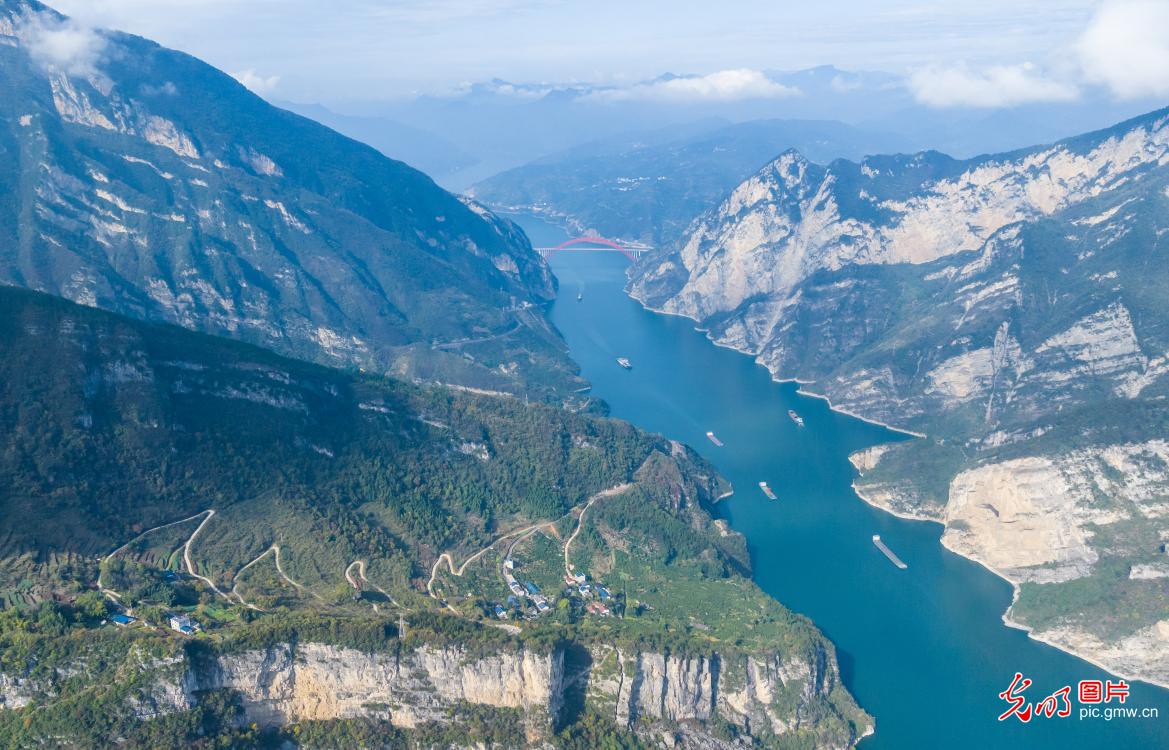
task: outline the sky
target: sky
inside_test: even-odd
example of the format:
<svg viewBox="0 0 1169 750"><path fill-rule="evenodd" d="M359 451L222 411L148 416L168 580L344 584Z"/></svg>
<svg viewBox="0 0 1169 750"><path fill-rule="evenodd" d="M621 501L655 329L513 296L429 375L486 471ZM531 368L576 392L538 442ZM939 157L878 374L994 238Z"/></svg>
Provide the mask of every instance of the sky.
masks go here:
<svg viewBox="0 0 1169 750"><path fill-rule="evenodd" d="M369 101L454 92L472 83L497 78L520 82L597 82L628 88L628 96L775 98L790 93L768 85L762 71L798 69L827 63L850 70L881 70L906 75L921 102L935 106L1002 106L1031 101L1059 101L1075 98L1085 86L1106 86L1116 97L1169 96L1169 0L816 0L701 0L138 0L49 0L51 5L87 24L134 32L195 55L233 74L262 95L295 101ZM694 75L693 83L662 89L640 83L668 72Z"/></svg>

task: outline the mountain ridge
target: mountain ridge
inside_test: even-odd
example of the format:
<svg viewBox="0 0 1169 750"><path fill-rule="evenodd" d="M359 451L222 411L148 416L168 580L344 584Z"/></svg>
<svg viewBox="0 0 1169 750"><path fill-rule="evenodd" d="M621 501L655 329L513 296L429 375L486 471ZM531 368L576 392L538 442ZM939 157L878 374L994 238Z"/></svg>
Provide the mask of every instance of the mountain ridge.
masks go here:
<svg viewBox="0 0 1169 750"><path fill-rule="evenodd" d="M326 363L360 367L556 399L580 386L559 338L538 309L554 296L554 278L517 228L440 188L427 176L305 118L271 107L232 78L192 58L131 35L83 29L101 50L89 69L71 70L38 57L35 35L71 23L33 3L9 2L4 7L0 49L6 86L14 93L1 106L7 170L0 172L9 200L0 206L0 229L9 250L0 260L0 282L40 289L110 309L239 338ZM494 343L446 351L430 344L481 339Z"/></svg>
<svg viewBox="0 0 1169 750"><path fill-rule="evenodd" d="M847 413L921 434L920 439L856 454L858 495L886 511L944 523L943 544L1008 579L1018 592L1007 619L1045 641L1131 677L1169 685L1169 568L1161 519L1169 493L1169 457L1163 445L1169 387L1169 301L1161 257L1169 230L1169 110L1162 109L1106 129L1053 144L964 162L932 154L873 158L818 167L794 153L784 153L698 222L683 247L643 261L633 272L629 291L649 307L694 318L714 341L750 354L777 378L794 379Z"/></svg>
<svg viewBox="0 0 1169 750"><path fill-rule="evenodd" d="M668 128L585 144L502 173L474 185L469 194L502 210L531 212L567 223L576 231L594 231L608 237L660 247L674 243L694 218L723 198L735 185L767 162L780 147L798 147L810 153L813 160L827 160L844 155L862 155L892 147L900 140L892 135L860 129L837 121L785 119L770 119L717 125Z"/></svg>
<svg viewBox="0 0 1169 750"><path fill-rule="evenodd" d="M437 386L420 386L290 359L250 344L136 320L28 290L0 286L0 339L8 356L0 362L0 509L18 519L0 538L0 740L19 748L52 739L66 747L167 747L296 742L302 728L344 747L363 726L396 746L460 745L463 740L427 741L427 730L501 734L503 746L579 741L595 732L619 741L721 748L727 737L747 737L763 746L848 747L872 726L842 686L833 648L808 620L785 609L753 585L745 540L711 515L726 485L691 449L618 421ZM564 582L570 561L604 591L605 602ZM698 623L678 615L695 602L718 602ZM200 629L179 637L169 619L181 615ZM517 599L510 570L531 588ZM116 627L105 619L115 612L137 619ZM618 593L619 571L630 575Z"/></svg>

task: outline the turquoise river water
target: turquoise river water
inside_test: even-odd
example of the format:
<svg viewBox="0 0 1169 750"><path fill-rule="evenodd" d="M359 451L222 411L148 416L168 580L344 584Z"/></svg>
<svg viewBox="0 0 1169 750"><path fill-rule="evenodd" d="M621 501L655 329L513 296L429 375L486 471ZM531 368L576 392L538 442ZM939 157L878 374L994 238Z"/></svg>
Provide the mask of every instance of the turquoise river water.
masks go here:
<svg viewBox="0 0 1169 750"><path fill-rule="evenodd" d="M1075 690L1080 679L1108 679L1106 674L1082 660L1028 638L1022 631L1004 626L1000 618L1012 599L1010 585L976 564L942 548L940 525L897 519L862 502L850 488L854 474L847 455L866 446L906 437L830 410L823 400L797 395L795 385L775 383L750 357L712 345L688 320L648 312L623 292L628 261L619 254L561 251L550 260L562 289L551 313L597 397L608 403L614 416L690 444L713 463L737 490L718 510L749 541L756 583L786 606L811 618L836 644L843 680L862 706L876 717L876 734L862 741L861 750L1097 748L1111 750L1169 748L1169 691L1135 682L1126 707L1157 708L1160 718L1079 718ZM1035 682L1023 695L1033 703L1066 685L1072 686L1072 717L996 721L1007 705L998 697L1018 671ZM517 218L537 246L553 246L568 238L563 231L530 216ZM910 567L897 570L871 543L878 533ZM779 493L779 501L767 501L757 486L762 479ZM808 422L802 430L787 417L793 408ZM712 429L725 445L717 448L704 435ZM630 358L633 370L620 369L616 357Z"/></svg>

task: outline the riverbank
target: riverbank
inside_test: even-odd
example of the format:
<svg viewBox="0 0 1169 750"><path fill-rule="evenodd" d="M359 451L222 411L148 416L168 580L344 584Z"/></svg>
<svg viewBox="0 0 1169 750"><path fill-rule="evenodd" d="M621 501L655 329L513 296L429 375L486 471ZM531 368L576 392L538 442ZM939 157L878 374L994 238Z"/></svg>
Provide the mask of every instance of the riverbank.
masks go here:
<svg viewBox="0 0 1169 750"><path fill-rule="evenodd" d="M648 311L657 314L684 319L695 323L694 330L702 335L714 346L750 357L755 363L768 371L773 382L780 384L792 383L798 386L797 392L801 395L825 401L831 410L848 417L904 435L917 438L927 438L926 434L893 425L874 419L835 405L829 396L807 390L805 386L814 384L816 380L806 380L795 377L782 377L759 358L758 354L745 349L721 342L712 336L710 330L701 328L693 317L680 313L676 313L653 307L634 293L627 284L624 292Z"/></svg>
<svg viewBox="0 0 1169 750"><path fill-rule="evenodd" d="M1037 632L1033 627L1013 619L1011 614L1020 594L1020 583L978 556L963 552L948 544L945 532L947 526L944 519L903 511L873 497L854 481L852 487L857 497L872 507L907 521L930 523L941 527L943 531L940 538L940 544L949 551L975 563L1009 584L1012 590L1011 605L1002 613L1001 622L1007 627L1024 632L1032 640L1060 650L1121 678L1128 680L1137 680L1162 688L1169 689L1169 681L1121 668L1105 659L1097 653L1060 641Z"/></svg>
<svg viewBox="0 0 1169 750"><path fill-rule="evenodd" d="M913 438L839 413L825 401L799 394L800 383L778 382L769 371L731 347L715 346L684 316L652 313L625 293L627 263L619 255L569 251L553 256L553 268L565 289L583 289L583 302L565 293L549 313L598 396L611 406L610 414L694 447L736 488L764 480L777 489L782 502L771 502L758 492L737 493L716 503L716 513L747 539L755 582L774 598L817 624L837 646L843 683L877 722L878 732L861 743L862 750L894 750L936 746L938 736L948 737L948 750L1115 750L1120 747L1163 747L1169 740L1169 726L1148 722L998 722L1001 693L1018 670L1034 681L1031 699L1082 679L1106 679L1108 675L1089 663L1037 641L1002 622L1013 597L1012 585L975 562L951 553L940 542L940 524L911 523L859 499L851 487L856 475L848 456L875 447ZM1169 694L1159 688L1136 682L1129 704L1155 707L1169 717ZM563 243L563 234L535 220L524 227L541 246ZM870 539L877 534L911 567L903 571L890 566ZM631 372L612 365L616 356L629 356L637 365ZM930 710L923 713L917 694L930 685ZM787 415L793 409L807 420L801 429ZM705 434L713 429L726 447L713 446Z"/></svg>
<svg viewBox="0 0 1169 750"><path fill-rule="evenodd" d="M943 531L939 541L940 545L951 552L973 562L1010 585L1012 592L1011 604L1000 614L1004 626L1024 632L1032 640L1062 651L1119 677L1130 680L1139 680L1158 687L1169 689L1169 680L1161 679L1138 670L1126 669L1097 652L1039 633L1032 627L1013 619L1010 614L1020 594L1020 584L976 555L955 548L947 543L945 519L906 511L871 497L853 481L852 490L861 501L872 507L906 521L927 522L940 525ZM806 386L816 382L793 377L782 377L750 350L722 342L712 337L710 331L695 324L694 330L700 333L716 347L729 350L751 358L753 362L767 370L773 382L795 384L800 395L822 400L836 413L913 438L922 439L927 438L927 434L898 427L837 406L829 396L808 390ZM625 292L646 310L655 314L685 319L697 323L691 316L659 309L648 304L626 285ZM1121 645L1102 644L1106 649L1115 650ZM1086 639L1090 634L1080 634Z"/></svg>

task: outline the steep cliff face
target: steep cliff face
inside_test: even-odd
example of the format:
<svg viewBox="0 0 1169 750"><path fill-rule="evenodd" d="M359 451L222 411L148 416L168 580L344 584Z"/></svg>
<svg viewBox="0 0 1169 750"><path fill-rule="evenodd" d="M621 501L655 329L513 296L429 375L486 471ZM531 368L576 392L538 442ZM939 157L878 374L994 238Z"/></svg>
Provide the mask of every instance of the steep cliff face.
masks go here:
<svg viewBox="0 0 1169 750"><path fill-rule="evenodd" d="M819 166L788 152L741 186L674 253L645 262L634 274L630 291L650 307L692 317L718 342L751 354L780 378L795 378L843 411L929 436L857 455L858 490L867 501L902 515L946 523L945 545L990 567L1020 587L1009 620L1123 674L1169 683L1167 579L1158 575L1165 558L1165 504L1169 486L1160 444L1169 420L1169 274L1160 258L1169 232L1169 111L1161 110L1121 125L1046 147L963 162L931 153Z"/></svg>
<svg viewBox="0 0 1169 750"><path fill-rule="evenodd" d="M587 700L601 714L612 717L621 727L648 727L648 733L668 743L678 742L688 747L728 747L734 744L711 728L715 719L732 724L740 734L762 740L765 745L781 738L803 737L817 748L850 748L859 737L817 726L816 721L839 681L837 665L832 654L820 648L804 654L712 654L700 656L665 655L658 653L630 652L608 647L593 649L594 671L588 676ZM871 730L870 726L859 728L861 734Z"/></svg>
<svg viewBox="0 0 1169 750"><path fill-rule="evenodd" d="M702 132L694 134L694 124L625 136L577 147L504 172L476 184L470 192L489 205L532 212L563 223L576 231L660 247L676 241L694 219L780 151L796 147L812 159L859 158L865 154L904 150L903 140L889 134L863 130L840 122L820 120L758 120L721 127L698 126Z"/></svg>
<svg viewBox="0 0 1169 750"><path fill-rule="evenodd" d="M0 290L0 394L6 450L0 463L0 509L22 522L0 541L0 595L40 604L5 610L0 637L6 675L1 680L0 746L29 747L66 734L73 747L183 746L184 730L199 716L214 717L208 733L226 741L238 731L232 695L240 698L247 722L276 728L302 720L359 718L417 728L413 734L504 726L543 736L558 721L572 738L598 726L579 713L574 685L604 679L603 665L565 663L588 644L620 642L629 683L614 689L604 716L616 720L618 702L635 730L646 721L687 724L698 737L770 709L787 730L831 748L860 735L870 720L838 683L825 636L752 584L746 540L712 518L713 504L728 486L700 456L679 443L640 433L627 424L538 405L339 372L171 326L154 326L22 289ZM807 700L731 697L756 677L727 682L733 653L767 654L781 653L785 687ZM601 585L628 568L657 582L630 607L624 594L608 596L612 617L603 617L562 577L569 563ZM506 553L545 594L553 613L498 623L491 604L512 595L502 572ZM107 622L94 583L144 622L117 627ZM181 611L205 630L193 641L169 632L165 617ZM355 515L348 504L356 486L377 487L368 511ZM105 706L102 721L75 722L77 706ZM491 517L475 512L443 490L456 487ZM793 665L819 652L824 663L803 673ZM393 478L420 466L428 473L423 482ZM452 559L449 575L431 561L439 549ZM688 602L719 602L695 620ZM62 604L85 588L88 603Z"/></svg>
<svg viewBox="0 0 1169 750"><path fill-rule="evenodd" d="M575 381L561 341L542 316L526 311L551 299L556 285L547 266L513 225L438 188L426 175L304 118L271 106L219 71L190 57L128 35L91 29L59 16L33 0L2 0L0 12L0 185L7 199L0 206L0 282L50 292L84 304L244 340L328 365L354 366L511 391L534 384L562 387ZM78 40L89 53L67 59L45 52L61 35ZM464 343L482 340L468 360L462 356Z"/></svg>
<svg viewBox="0 0 1169 750"><path fill-rule="evenodd" d="M677 251L650 260L634 275L633 294L654 308L703 320L726 314L745 315L744 304L759 318L769 310L774 318L793 304L798 285L818 271L833 271L851 264L925 263L962 252L978 250L997 231L1011 224L1049 216L1145 176L1169 164L1169 111L1160 111L1103 132L1020 153L959 162L932 151L911 156L870 157L858 163L839 160L824 168L793 151L786 152L732 192L722 204L699 221ZM754 350L765 342L771 330L746 330L741 346Z"/></svg>
<svg viewBox="0 0 1169 750"><path fill-rule="evenodd" d="M320 643L279 643L268 647L195 660L160 659L149 663L158 676L129 697L137 718L147 721L195 708L209 691L232 691L244 709L240 722L269 728L316 720L375 718L406 729L451 722L454 710L469 706L519 710L524 718L524 734L536 745L572 718L566 705L567 693L584 684L588 707L653 745L703 748L736 746L729 735L716 729L722 721L734 727L734 733L769 747L796 740L817 748L848 748L872 726L861 725L856 733L820 722L840 682L834 657L822 648L803 654L751 654L684 656L597 646L591 647L592 661L584 672L568 674L563 647L543 654L523 649L478 656L457 647L423 646L411 652L368 652ZM5 706L12 708L35 698L7 677L0 684Z"/></svg>
<svg viewBox="0 0 1169 750"><path fill-rule="evenodd" d="M369 717L385 719L400 727L413 728L429 722L448 722L448 709L461 704L523 709L529 736L534 738L548 733L560 712L563 677L563 651L540 654L524 651L473 658L460 648L422 647L409 654L374 654L311 642L296 645L278 644L268 648L219 657L210 667L195 669L185 675L183 693L189 704L178 709L193 707L199 691L225 689L235 691L242 701L247 721L266 726L280 726L298 721Z"/></svg>

